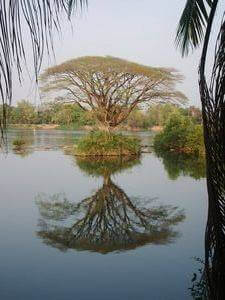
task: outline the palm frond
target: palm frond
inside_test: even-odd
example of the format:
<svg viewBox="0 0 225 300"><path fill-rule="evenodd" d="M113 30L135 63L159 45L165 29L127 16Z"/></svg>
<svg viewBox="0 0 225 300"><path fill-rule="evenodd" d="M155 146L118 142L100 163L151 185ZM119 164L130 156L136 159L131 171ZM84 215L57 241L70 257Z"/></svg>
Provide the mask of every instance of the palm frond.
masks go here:
<svg viewBox="0 0 225 300"><path fill-rule="evenodd" d="M13 79L12 72L13 68L16 67L20 81L21 79L23 65L26 61L26 55L27 51L32 52L33 60L34 72L37 79L45 51L49 54L53 49L53 30L60 31L60 23L63 17L70 18L73 11L79 7L82 9L87 5L87 0L0 0L0 101L2 102L3 112L0 118L0 128L5 127L5 112L4 108L6 104L10 104L12 97L12 83ZM26 45L27 41L27 37L29 35L30 45Z"/></svg>
<svg viewBox="0 0 225 300"><path fill-rule="evenodd" d="M68 4L68 13L69 19L73 11L77 9L78 7L78 5L81 9L82 10L83 8L88 6L88 0L67 0L69 1Z"/></svg>
<svg viewBox="0 0 225 300"><path fill-rule="evenodd" d="M187 0L185 7L182 14L179 22L175 40L177 47L179 47L183 56L188 54L190 49L193 49L198 47L202 41L204 37L204 33L208 20L208 11L213 5L213 0Z"/></svg>

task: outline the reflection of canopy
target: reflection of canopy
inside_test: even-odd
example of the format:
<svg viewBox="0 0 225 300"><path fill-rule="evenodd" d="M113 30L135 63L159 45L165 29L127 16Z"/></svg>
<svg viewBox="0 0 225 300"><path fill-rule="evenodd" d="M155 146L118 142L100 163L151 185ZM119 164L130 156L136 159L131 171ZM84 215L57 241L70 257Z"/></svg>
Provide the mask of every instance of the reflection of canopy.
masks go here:
<svg viewBox="0 0 225 300"><path fill-rule="evenodd" d="M206 171L205 158L203 157L199 157L187 155L168 152L157 151L156 154L159 158L162 158L162 160L164 167L168 174L169 178L173 180L178 178L180 175L189 176L194 178L197 179L205 178L206 176Z"/></svg>
<svg viewBox="0 0 225 300"><path fill-rule="evenodd" d="M77 204L70 202L62 195L53 196L51 200L44 199L44 195L39 195L37 201L42 219L40 223L40 230L37 234L43 239L45 243L63 250L71 248L82 250L96 251L102 253L107 253L113 251L133 249L149 243L160 244L166 244L172 242L179 234L173 230L172 226L177 224L184 219L184 215L183 211L177 211L177 207L165 206L156 206L148 207L152 200L145 201L141 207L141 199L135 199L131 200L122 189L112 182L112 180L103 167L100 169L104 171L104 181L103 185L96 193ZM99 175L99 170L96 170Z"/></svg>
<svg viewBox="0 0 225 300"><path fill-rule="evenodd" d="M76 165L78 165L80 169L86 173L86 174L94 176L104 176L119 173L127 169L130 169L136 165L140 164L140 159L135 157L129 156L117 157L110 156L102 158L94 158L77 156L76 159Z"/></svg>
<svg viewBox="0 0 225 300"><path fill-rule="evenodd" d="M24 147L20 149L14 149L12 150L14 154L15 154L21 157L22 158L28 157L30 155L34 152L34 150L30 148L26 147Z"/></svg>

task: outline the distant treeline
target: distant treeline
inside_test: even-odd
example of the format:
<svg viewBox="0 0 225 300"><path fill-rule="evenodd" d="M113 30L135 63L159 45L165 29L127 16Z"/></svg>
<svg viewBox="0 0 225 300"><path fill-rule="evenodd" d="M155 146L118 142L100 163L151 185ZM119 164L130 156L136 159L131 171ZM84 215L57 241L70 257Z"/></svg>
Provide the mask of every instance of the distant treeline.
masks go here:
<svg viewBox="0 0 225 300"><path fill-rule="evenodd" d="M85 111L80 108L78 104L69 104L54 102L45 103L37 107L27 101L23 100L18 102L16 106L12 106L7 108L8 124L56 124L66 128L81 128L85 126L94 126L96 122L94 115L89 111ZM152 105L148 110L144 111L140 109L137 109L132 112L122 126L123 126L129 129L148 129L154 126L165 126L171 116L171 115L178 114L188 118L195 124L201 124L201 112L199 108L193 106L186 108L181 108L171 104L158 104L156 105Z"/></svg>

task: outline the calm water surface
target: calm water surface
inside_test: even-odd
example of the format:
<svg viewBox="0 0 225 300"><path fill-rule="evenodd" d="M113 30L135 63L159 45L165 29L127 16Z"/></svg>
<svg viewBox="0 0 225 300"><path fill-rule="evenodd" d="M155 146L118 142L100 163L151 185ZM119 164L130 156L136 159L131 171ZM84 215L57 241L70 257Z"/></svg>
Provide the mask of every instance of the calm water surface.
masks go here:
<svg viewBox="0 0 225 300"><path fill-rule="evenodd" d="M204 175L204 168L199 162L178 157L164 156L158 157L154 154L143 154L139 162L121 161L103 163L99 161L82 161L64 153L62 146L71 144L85 133L64 131L10 131L9 136L9 146L15 137L22 136L28 137L30 142L27 150L17 154L10 146L8 155L0 154L0 185L1 189L0 212L0 299L7 300L73 299L86 300L107 300L146 299L161 300L192 299L189 290L193 274L200 267L193 257L203 257L204 228L206 221L206 189ZM152 142L152 135L149 133L138 133L144 145Z"/></svg>

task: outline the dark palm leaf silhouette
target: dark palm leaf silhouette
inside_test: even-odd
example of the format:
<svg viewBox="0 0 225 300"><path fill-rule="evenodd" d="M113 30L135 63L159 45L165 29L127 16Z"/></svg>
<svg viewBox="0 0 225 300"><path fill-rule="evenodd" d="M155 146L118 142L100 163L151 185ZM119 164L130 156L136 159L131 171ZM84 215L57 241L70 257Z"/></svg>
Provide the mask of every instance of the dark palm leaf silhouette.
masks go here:
<svg viewBox="0 0 225 300"><path fill-rule="evenodd" d="M87 4L87 0L9 0L0 0L0 96L2 103L2 118L0 121L0 127L2 131L6 127L6 122L7 104L11 104L12 93L13 69L17 69L19 79L21 80L23 65L26 61L27 51L26 43L30 43L36 80L40 69L44 53L50 53L53 49L53 31L55 30L59 31L61 22L64 16L70 17L74 9L78 9L78 5L81 9Z"/></svg>
<svg viewBox="0 0 225 300"><path fill-rule="evenodd" d="M193 49L199 47L200 43L203 41L206 27L209 19L208 8L212 8L216 1L208 0L186 0L186 4L179 22L176 38L176 42L177 46L181 48L182 55L188 55L190 48Z"/></svg>

